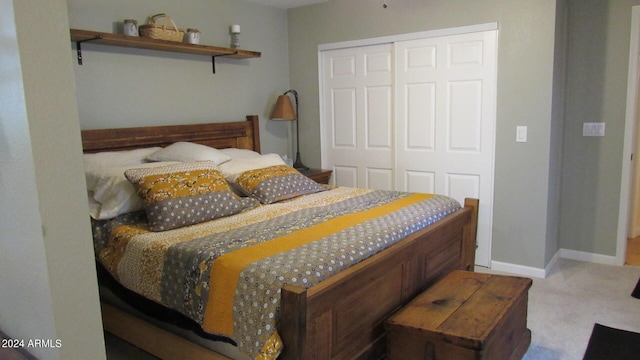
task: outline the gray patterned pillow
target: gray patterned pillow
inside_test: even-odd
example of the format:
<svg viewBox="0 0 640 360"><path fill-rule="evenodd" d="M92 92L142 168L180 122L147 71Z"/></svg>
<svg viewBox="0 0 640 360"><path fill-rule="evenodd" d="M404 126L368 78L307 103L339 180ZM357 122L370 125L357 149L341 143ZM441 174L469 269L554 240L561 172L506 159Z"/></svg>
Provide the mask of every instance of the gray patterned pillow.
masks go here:
<svg viewBox="0 0 640 360"><path fill-rule="evenodd" d="M233 186L239 189L243 192L258 199L263 204L269 204L297 197L301 195L319 192L328 189L305 176L293 168L285 165L278 165L246 171L238 175L227 178L232 182Z"/></svg>
<svg viewBox="0 0 640 360"><path fill-rule="evenodd" d="M142 198L151 231L161 231L173 229L235 214L259 204L254 198L239 198L232 192L224 178L213 162L209 161L178 164L153 168L128 169L125 173L126 178L135 186L138 193Z"/></svg>

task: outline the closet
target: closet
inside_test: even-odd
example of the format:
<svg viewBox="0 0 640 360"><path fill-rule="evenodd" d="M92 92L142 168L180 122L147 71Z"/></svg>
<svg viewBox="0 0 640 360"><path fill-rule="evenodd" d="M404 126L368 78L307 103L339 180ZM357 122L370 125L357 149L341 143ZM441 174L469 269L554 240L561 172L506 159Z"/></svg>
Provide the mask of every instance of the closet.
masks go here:
<svg viewBox="0 0 640 360"><path fill-rule="evenodd" d="M497 24L484 25L319 46L322 167L333 170L332 181L335 185L444 194L463 202L465 197L480 198L480 208L476 264L490 266L495 136L497 60Z"/></svg>

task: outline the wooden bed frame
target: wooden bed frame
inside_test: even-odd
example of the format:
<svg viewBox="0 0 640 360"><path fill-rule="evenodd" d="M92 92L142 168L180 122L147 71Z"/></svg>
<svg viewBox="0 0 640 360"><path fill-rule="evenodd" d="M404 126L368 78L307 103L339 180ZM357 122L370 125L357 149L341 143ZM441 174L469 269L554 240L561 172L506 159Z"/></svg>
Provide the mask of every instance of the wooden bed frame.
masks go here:
<svg viewBox="0 0 640 360"><path fill-rule="evenodd" d="M291 285L282 288L281 318L278 330L283 340L284 349L279 359L317 360L324 359L373 359L382 357L386 348L383 321L423 290L454 269L473 270L475 255L478 199L466 199L463 208L432 225L411 235L382 252L308 289ZM154 146L165 146L177 141L190 141L218 148L235 147L260 151L258 116L252 115L245 121L218 123L95 130L82 130L84 152L112 151ZM105 330L162 359L224 359L228 358L180 337L107 304L102 302L103 324Z"/></svg>

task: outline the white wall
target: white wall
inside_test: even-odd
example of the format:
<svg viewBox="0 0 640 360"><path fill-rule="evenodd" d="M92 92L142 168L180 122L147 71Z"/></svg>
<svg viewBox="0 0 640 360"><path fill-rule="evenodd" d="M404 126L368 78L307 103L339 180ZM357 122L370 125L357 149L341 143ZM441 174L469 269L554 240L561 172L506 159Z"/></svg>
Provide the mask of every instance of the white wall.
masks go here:
<svg viewBox="0 0 640 360"><path fill-rule="evenodd" d="M62 0L39 2L0 0L0 47L2 51L0 93L0 200L4 207L0 222L0 326L9 336L27 341L37 339L60 340L62 347L33 347L26 350L43 359L105 359L104 347L88 217L82 162L77 110L72 68L68 58L68 35L66 2Z"/></svg>

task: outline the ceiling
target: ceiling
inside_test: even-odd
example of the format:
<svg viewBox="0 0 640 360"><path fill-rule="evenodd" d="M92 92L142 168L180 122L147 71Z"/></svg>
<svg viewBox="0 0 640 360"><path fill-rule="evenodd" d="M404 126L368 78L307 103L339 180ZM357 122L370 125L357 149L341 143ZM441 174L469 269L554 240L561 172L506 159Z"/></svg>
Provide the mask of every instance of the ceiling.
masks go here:
<svg viewBox="0 0 640 360"><path fill-rule="evenodd" d="M316 3L326 2L329 0L248 0L248 1L265 5L286 9L308 5Z"/></svg>

